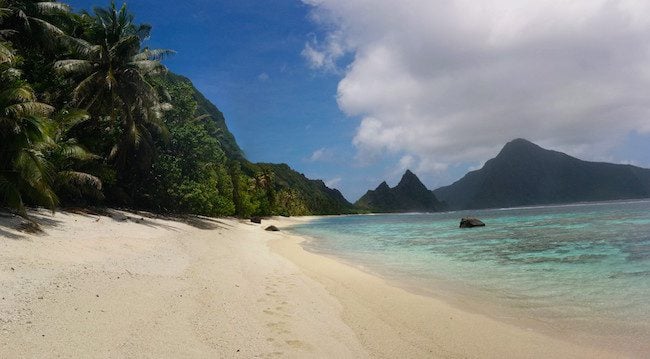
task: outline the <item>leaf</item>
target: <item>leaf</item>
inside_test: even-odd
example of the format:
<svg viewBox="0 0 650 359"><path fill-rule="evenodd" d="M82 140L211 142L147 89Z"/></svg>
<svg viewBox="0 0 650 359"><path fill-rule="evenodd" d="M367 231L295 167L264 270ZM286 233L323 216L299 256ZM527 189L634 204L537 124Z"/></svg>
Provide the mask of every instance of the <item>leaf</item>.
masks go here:
<svg viewBox="0 0 650 359"><path fill-rule="evenodd" d="M74 184L80 186L89 186L99 191L103 190L102 189L102 181L97 177L87 173L75 171L62 171L58 173L59 179L62 183L70 184Z"/></svg>
<svg viewBox="0 0 650 359"><path fill-rule="evenodd" d="M35 4L41 14L50 14L59 12L60 13L66 13L70 12L70 6L64 3L56 2L38 2Z"/></svg>
<svg viewBox="0 0 650 359"><path fill-rule="evenodd" d="M68 60L62 60L55 62L54 66L54 70L65 75L70 73L75 74L86 74L90 73L93 69L93 65L90 61L84 60L80 60L70 59Z"/></svg>

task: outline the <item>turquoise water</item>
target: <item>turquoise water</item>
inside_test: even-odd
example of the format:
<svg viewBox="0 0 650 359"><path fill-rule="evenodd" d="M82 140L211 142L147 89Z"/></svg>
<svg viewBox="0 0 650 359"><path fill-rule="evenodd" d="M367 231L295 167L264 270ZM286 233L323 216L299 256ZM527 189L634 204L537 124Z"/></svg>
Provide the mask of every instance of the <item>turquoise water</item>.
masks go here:
<svg viewBox="0 0 650 359"><path fill-rule="evenodd" d="M547 329L567 331L629 339L637 344L650 340L650 201L630 201L562 206L472 211L430 214L399 214L328 217L294 227L293 231L311 238L304 246L311 251L332 255L415 289L442 296L496 313L501 317L526 318L543 324ZM459 219L468 215L476 216L488 225L482 228L458 229Z"/></svg>

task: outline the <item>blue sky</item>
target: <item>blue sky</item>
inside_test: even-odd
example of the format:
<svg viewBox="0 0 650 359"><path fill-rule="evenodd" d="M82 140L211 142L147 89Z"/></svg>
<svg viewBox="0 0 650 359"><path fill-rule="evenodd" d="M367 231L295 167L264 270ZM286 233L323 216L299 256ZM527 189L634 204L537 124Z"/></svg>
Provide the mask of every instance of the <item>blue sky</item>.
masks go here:
<svg viewBox="0 0 650 359"><path fill-rule="evenodd" d="M358 184L356 178L371 177L357 174L371 169L360 169L351 164L355 151L352 141L358 121L346 117L339 109L336 102L336 90L340 75L312 69L301 54L306 42L318 34L319 28L308 18L310 7L298 1L210 0L167 1L139 0L126 2L138 21L152 24L153 32L147 46L174 49L178 53L164 62L169 69L190 78L198 89L224 113L229 127L249 159L255 162L283 162L309 177L331 181L351 200L355 200L370 186L378 184L381 180ZM109 2L75 0L67 2L75 9L89 9L99 4L103 6ZM316 161L310 159L314 152L324 148L323 155Z"/></svg>
<svg viewBox="0 0 650 359"><path fill-rule="evenodd" d="M178 53L164 63L173 71L190 78L201 92L224 112L228 125L249 159L255 162L284 162L311 178L319 178L341 190L351 202L386 179L392 186L407 167L413 169L430 188L450 183L496 154L507 140L520 137L585 159L629 163L650 167L650 127L646 119L650 112L650 79L643 64L650 63L648 45L639 46L639 38L650 38L650 20L633 18L627 14L648 14L637 8L610 8L612 1L576 1L576 6L564 9L562 2L529 1L525 7L515 0L506 0L467 7L468 1L457 0L454 7L443 1L409 0L406 6L396 6L395 1L327 0L201 0L173 1L136 0L127 2L137 21L153 25L152 37L147 46L173 49ZM108 5L108 1L68 0L75 10ZM543 23L552 23L556 28L544 27ZM618 29L601 34L602 29Z"/></svg>

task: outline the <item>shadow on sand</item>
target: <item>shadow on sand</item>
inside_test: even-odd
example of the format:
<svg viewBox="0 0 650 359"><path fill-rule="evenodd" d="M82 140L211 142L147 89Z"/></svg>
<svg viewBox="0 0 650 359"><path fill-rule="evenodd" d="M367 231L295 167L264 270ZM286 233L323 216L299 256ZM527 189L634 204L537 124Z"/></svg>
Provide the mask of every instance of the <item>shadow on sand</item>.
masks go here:
<svg viewBox="0 0 650 359"><path fill-rule="evenodd" d="M203 230L226 229L232 225L214 218L195 215L167 215L141 211L94 207L83 208L79 207L69 207L58 210L61 215L74 214L98 221L103 218L107 218L117 222L130 222L154 228L162 228L174 231L179 229L156 220L175 221ZM26 239L28 234L42 234L48 229L59 225L63 222L56 219L49 210L37 208L28 210L29 218L27 219L8 212L0 211L0 238L7 238L17 240Z"/></svg>

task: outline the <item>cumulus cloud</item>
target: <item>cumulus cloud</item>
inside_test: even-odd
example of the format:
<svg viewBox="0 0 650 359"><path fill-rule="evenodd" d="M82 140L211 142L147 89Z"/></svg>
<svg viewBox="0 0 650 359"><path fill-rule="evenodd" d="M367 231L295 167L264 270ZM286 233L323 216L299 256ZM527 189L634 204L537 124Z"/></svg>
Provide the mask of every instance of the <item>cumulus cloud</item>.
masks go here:
<svg viewBox="0 0 650 359"><path fill-rule="evenodd" d="M588 158L603 156L630 132L650 134L650 2L643 0L494 0L486 1L464 0L302 0L312 6L313 17L327 33L322 41L314 39L306 45L303 54L314 68L332 68L349 51L353 57L338 86L337 98L339 106L348 116L361 118L354 140L360 158L372 158L387 152L409 155L415 165L433 171L444 170L449 163L480 162L494 155L506 141L520 137Z"/></svg>
<svg viewBox="0 0 650 359"><path fill-rule="evenodd" d="M313 69L317 69L332 72L339 72L337 61L346 54L347 49L344 43L342 33L338 31L329 33L323 42L319 41L315 36L310 41L306 43L301 55L308 61L309 66Z"/></svg>
<svg viewBox="0 0 650 359"><path fill-rule="evenodd" d="M258 75L258 80L261 82L265 82L270 80L270 76L265 72L262 73Z"/></svg>

